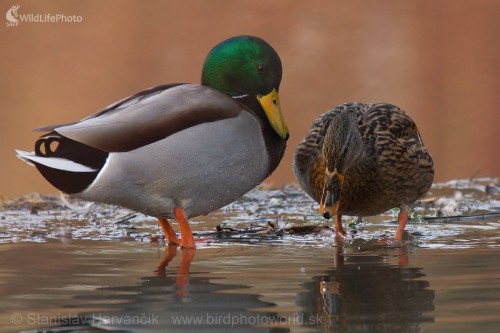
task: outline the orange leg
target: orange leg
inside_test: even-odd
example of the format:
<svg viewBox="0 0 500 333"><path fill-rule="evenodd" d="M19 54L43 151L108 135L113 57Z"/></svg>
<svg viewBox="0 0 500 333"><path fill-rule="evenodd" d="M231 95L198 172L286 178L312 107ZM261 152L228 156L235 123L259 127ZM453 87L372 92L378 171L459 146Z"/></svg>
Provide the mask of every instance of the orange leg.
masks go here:
<svg viewBox="0 0 500 333"><path fill-rule="evenodd" d="M193 236L187 219L182 208L175 208L174 211L174 215L179 225L181 234L181 248L195 248L195 244Z"/></svg>
<svg viewBox="0 0 500 333"><path fill-rule="evenodd" d="M403 208L401 208L400 212L398 215L398 226L394 239L401 242L403 237L403 234L409 218L409 214L407 209Z"/></svg>
<svg viewBox="0 0 500 333"><path fill-rule="evenodd" d="M343 227L341 217L342 219L342 215L338 213L335 216L335 238L338 239L342 239L346 234L346 232Z"/></svg>
<svg viewBox="0 0 500 333"><path fill-rule="evenodd" d="M157 218L160 225L166 238L168 244L171 245L180 245L181 241L177 238L177 236L175 232L170 224L167 219L161 218Z"/></svg>

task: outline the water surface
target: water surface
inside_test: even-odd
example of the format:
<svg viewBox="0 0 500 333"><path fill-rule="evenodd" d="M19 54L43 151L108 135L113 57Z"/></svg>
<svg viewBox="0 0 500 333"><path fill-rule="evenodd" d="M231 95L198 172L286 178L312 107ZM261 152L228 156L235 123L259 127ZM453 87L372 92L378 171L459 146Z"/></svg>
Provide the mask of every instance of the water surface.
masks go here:
<svg viewBox="0 0 500 333"><path fill-rule="evenodd" d="M359 221L355 218L345 218L348 235L344 242L334 242L329 224L316 215L317 205L295 187L273 190L257 189L240 200L211 215L194 219L192 225L200 242L197 250L180 250L155 240L158 229L153 219L114 207L72 202L79 209L69 209L58 198L31 196L2 204L0 237L0 332L379 332L497 332L500 325L500 225L498 188L491 179L470 182L457 182L435 185L425 200L416 206L406 236L410 245L404 248L377 247L377 241L394 234L396 211Z"/></svg>

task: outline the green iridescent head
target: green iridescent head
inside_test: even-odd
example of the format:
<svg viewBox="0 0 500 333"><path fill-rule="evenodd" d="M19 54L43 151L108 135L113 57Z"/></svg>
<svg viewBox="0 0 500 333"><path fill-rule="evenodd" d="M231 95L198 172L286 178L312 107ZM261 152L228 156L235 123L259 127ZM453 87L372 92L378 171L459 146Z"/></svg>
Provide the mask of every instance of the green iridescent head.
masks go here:
<svg viewBox="0 0 500 333"><path fill-rule="evenodd" d="M250 36L236 36L223 41L217 45L210 51L205 60L203 67L201 83L214 88L231 96L239 96L244 94L261 95L266 95L274 89L279 90L282 74L281 60L275 50L266 42L258 37Z"/></svg>
<svg viewBox="0 0 500 333"><path fill-rule="evenodd" d="M282 75L282 67L280 58L274 49L266 42L260 38L252 36L243 35L230 38L216 45L208 54L203 65L201 83L216 89L232 97L247 96L254 96L262 106L270 123L276 132L284 139L288 139L288 130L281 113L278 93Z"/></svg>

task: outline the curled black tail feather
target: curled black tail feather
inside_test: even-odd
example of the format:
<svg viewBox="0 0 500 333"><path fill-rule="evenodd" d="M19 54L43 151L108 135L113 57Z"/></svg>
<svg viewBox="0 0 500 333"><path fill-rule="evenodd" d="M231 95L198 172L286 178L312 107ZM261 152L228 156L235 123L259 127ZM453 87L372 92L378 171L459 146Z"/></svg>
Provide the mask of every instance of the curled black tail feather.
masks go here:
<svg viewBox="0 0 500 333"><path fill-rule="evenodd" d="M73 161L73 162L84 165L96 170L92 172L76 172L52 168L37 162L33 162L39 171L53 186L66 193L71 194L80 192L86 189L95 179L104 165L109 153L97 149L67 138L55 132L51 132L37 139L35 146L35 155L50 158L61 158Z"/></svg>
<svg viewBox="0 0 500 333"><path fill-rule="evenodd" d="M37 140L35 144L35 153L37 156L50 157L55 157L67 159L94 169L101 169L107 159L108 153L63 136L55 132L51 132L45 135L44 135ZM53 145L55 143L58 145Z"/></svg>

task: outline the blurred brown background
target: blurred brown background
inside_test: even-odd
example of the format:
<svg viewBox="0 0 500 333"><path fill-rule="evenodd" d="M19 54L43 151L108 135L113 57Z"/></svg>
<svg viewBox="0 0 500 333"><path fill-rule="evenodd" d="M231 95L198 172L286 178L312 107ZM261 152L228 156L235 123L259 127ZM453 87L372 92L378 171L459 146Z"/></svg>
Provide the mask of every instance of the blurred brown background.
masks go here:
<svg viewBox="0 0 500 333"><path fill-rule="evenodd" d="M199 82L202 63L207 52L218 42L232 35L249 34L260 36L272 44L282 58L284 74L280 91L282 106L291 134L285 158L268 181L278 186L295 180L291 170L291 161L295 147L316 117L335 105L348 101L374 102L379 101L394 103L408 112L416 122L436 164L436 181L471 177L500 176L499 106L500 102L500 0L417 0L395 1L384 0L274 1L179 0L173 1L21 1L1 0L0 13L5 13L13 4L20 3L19 14L58 14L83 16L82 23L20 23L18 27L0 27L0 110L1 114L0 131L0 196L14 197L31 192L56 193L37 171L15 158L14 149L32 150L37 134L31 131L34 127L80 119L115 101L145 88L168 82Z"/></svg>

